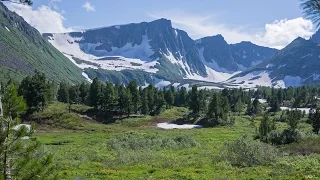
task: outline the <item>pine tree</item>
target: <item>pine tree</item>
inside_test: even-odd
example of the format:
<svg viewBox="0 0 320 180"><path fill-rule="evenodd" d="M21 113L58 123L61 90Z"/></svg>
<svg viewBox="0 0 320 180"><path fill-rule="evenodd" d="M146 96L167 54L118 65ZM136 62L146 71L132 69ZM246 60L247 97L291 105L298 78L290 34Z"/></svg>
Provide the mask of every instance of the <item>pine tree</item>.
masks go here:
<svg viewBox="0 0 320 180"><path fill-rule="evenodd" d="M196 85L193 85L189 95L189 109L194 113L199 113L200 111L200 103L198 95L198 90Z"/></svg>
<svg viewBox="0 0 320 180"><path fill-rule="evenodd" d="M103 111L107 111L105 112L110 113L113 109L114 108L116 103L115 104L116 99L115 94L115 90L113 84L109 82L107 82L105 87L103 91Z"/></svg>
<svg viewBox="0 0 320 180"><path fill-rule="evenodd" d="M25 99L28 106L29 111L30 111L37 110L35 111L43 110L46 106L49 101L50 97L48 97L50 86L46 79L46 77L44 73L40 73L39 71L35 71L35 75L31 77L29 76L24 79L23 80L19 88L19 94L23 95L24 99Z"/></svg>
<svg viewBox="0 0 320 180"><path fill-rule="evenodd" d="M187 105L187 91L185 87L181 87L179 93L178 92L179 99L178 97L179 101L177 104L178 106L182 106L183 107Z"/></svg>
<svg viewBox="0 0 320 180"><path fill-rule="evenodd" d="M68 86L65 82L61 82L59 86L57 99L59 102L68 103L69 103L69 95Z"/></svg>
<svg viewBox="0 0 320 180"><path fill-rule="evenodd" d="M71 108L72 104L79 104L81 100L80 95L80 91L78 85L72 85L74 86L70 86L68 90L69 97L68 101L69 105L69 113L71 112Z"/></svg>
<svg viewBox="0 0 320 180"><path fill-rule="evenodd" d="M155 115L159 115L161 112L166 103L166 102L163 91L159 90L161 91L158 91L157 96L155 96L156 102L155 100L156 104L156 108L154 113ZM170 92L172 93L171 90Z"/></svg>
<svg viewBox="0 0 320 180"><path fill-rule="evenodd" d="M24 125L19 125L19 116L24 113L27 107L22 96L19 96L17 89L14 84L10 84L3 96L3 104L0 96L0 110L2 110L2 104L4 109L0 113L0 168L2 176L0 179L4 179L8 180L15 179L56 179L54 171L54 167L52 164L52 156L43 154L39 149L40 142L30 140L34 131L34 127L28 127Z"/></svg>
<svg viewBox="0 0 320 180"><path fill-rule="evenodd" d="M281 110L280 107L279 101L275 96L273 99L272 97L271 103L271 107L270 112L279 112Z"/></svg>
<svg viewBox="0 0 320 180"><path fill-rule="evenodd" d="M297 129L301 115L301 111L297 110L292 110L294 111L289 111L288 118L288 124L291 130L293 130Z"/></svg>
<svg viewBox="0 0 320 180"><path fill-rule="evenodd" d="M221 103L219 95L216 93L215 92L209 104L207 113L207 117L209 118L213 118L217 120L219 120L220 117L221 119Z"/></svg>
<svg viewBox="0 0 320 180"><path fill-rule="evenodd" d="M255 98L252 104L252 113L255 115L259 114L261 112L261 108L259 100L256 98Z"/></svg>
<svg viewBox="0 0 320 180"><path fill-rule="evenodd" d="M101 94L101 84L98 78L94 78L93 81L90 86L89 95L90 105L96 109L96 110L98 109L99 101L99 97Z"/></svg>
<svg viewBox="0 0 320 180"><path fill-rule="evenodd" d="M128 85L128 89L130 90L131 97L131 101L133 106L133 112L136 113L138 112L138 110L140 103L141 100L138 88L138 85L136 80L131 81Z"/></svg>
<svg viewBox="0 0 320 180"><path fill-rule="evenodd" d="M239 114L240 115L242 111L243 105L242 100L241 102L241 98L238 98L238 99L235 105L234 106L234 112L238 112Z"/></svg>
<svg viewBox="0 0 320 180"><path fill-rule="evenodd" d="M252 115L252 103L250 98L247 105L247 107L246 114L251 115Z"/></svg>
<svg viewBox="0 0 320 180"><path fill-rule="evenodd" d="M317 134L319 134L320 126L320 109L318 109L315 111L310 113L309 116L309 120L311 123L313 128L313 132Z"/></svg>
<svg viewBox="0 0 320 180"><path fill-rule="evenodd" d="M261 121L259 128L259 136L261 141L267 141L267 137L268 135L271 131L275 130L275 122L270 120L268 113L265 113Z"/></svg>
<svg viewBox="0 0 320 180"><path fill-rule="evenodd" d="M82 83L79 88L80 93L79 95L81 99L81 103L84 104L86 103L86 101L88 94L90 86L89 88L88 84Z"/></svg>
<svg viewBox="0 0 320 180"><path fill-rule="evenodd" d="M166 90L164 97L166 102L168 106L168 108L172 108L172 107L174 103L174 94L171 89L167 91Z"/></svg>
<svg viewBox="0 0 320 180"><path fill-rule="evenodd" d="M151 112L149 112L148 97L148 90L145 88L146 89L142 90L142 94L141 99L142 103L141 101L141 113L145 115L149 114Z"/></svg>

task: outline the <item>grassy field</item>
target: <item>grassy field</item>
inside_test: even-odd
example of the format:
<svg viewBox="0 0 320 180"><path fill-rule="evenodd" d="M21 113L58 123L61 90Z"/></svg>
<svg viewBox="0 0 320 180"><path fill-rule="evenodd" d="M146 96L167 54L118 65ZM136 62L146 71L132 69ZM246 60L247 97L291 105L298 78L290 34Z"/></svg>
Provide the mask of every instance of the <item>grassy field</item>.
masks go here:
<svg viewBox="0 0 320 180"><path fill-rule="evenodd" d="M268 165L251 166L233 166L222 158L224 143L236 139L241 136L246 135L251 138L255 135L256 129L250 121L250 117L238 116L234 126L187 130L165 130L157 129L156 124L160 122L173 121L189 112L184 108L174 108L165 112L159 116L153 117L148 116L144 117L127 118L119 120L112 124L101 124L75 113L68 113L66 105L55 103L44 112L33 115L33 120L44 121L38 128L36 136L44 145L47 151L53 153L61 179L188 179L284 179L315 179L320 178L320 156L315 154L307 156L290 155L292 149L299 149L302 144L295 144L278 147L276 148L282 152L277 159ZM305 141L304 145L312 143L313 148L320 148L320 144L312 140L311 142ZM78 112L85 111L87 107L75 106L72 108ZM283 122L276 125L281 129L287 127ZM304 129L310 129L310 125L303 124L299 126ZM256 127L259 122L255 121Z"/></svg>

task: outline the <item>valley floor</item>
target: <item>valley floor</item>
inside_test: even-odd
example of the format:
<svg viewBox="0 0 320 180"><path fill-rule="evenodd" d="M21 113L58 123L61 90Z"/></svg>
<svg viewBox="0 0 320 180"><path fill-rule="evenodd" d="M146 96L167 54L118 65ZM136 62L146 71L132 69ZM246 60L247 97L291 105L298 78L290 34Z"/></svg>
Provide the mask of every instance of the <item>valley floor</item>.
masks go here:
<svg viewBox="0 0 320 180"><path fill-rule="evenodd" d="M54 154L55 160L61 179L158 179L231 179L315 179L320 178L320 156L315 154L307 156L293 156L287 149L293 150L297 144L282 146L277 148L285 154L278 157L276 161L267 166L237 167L221 159L222 149L225 142L235 139L243 135L254 137L257 128L250 122L250 117L244 116L237 116L234 126L185 130L163 130L156 127L157 123L174 121L188 112L185 108L174 108L154 117L148 116L144 117L126 118L107 125L95 122L89 119L85 120L79 114L67 112L67 108L65 104L55 103L44 112L34 115L41 119L50 114L52 121L38 127L36 138L43 143L46 150ZM286 123L276 123L281 130L286 127ZM302 124L300 128L311 129L310 125ZM320 145L318 141L314 146L319 149ZM80 112L81 107L74 107Z"/></svg>

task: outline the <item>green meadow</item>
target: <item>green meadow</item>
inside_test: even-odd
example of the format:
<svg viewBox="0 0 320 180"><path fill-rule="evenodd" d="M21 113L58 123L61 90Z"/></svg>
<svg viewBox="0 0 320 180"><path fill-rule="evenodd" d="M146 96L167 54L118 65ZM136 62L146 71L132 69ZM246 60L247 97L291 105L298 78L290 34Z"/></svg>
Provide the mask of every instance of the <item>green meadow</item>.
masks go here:
<svg viewBox="0 0 320 180"><path fill-rule="evenodd" d="M235 124L231 126L185 130L163 130L156 127L158 122L171 122L187 114L188 110L184 108L172 108L157 116L144 116L125 118L120 118L113 123L108 124L91 120L88 116L82 114L91 108L84 106L72 106L72 113L68 113L67 105L60 103L52 103L45 111L32 115L31 119L42 123L37 128L36 137L43 145L46 151L53 154L57 170L61 179L164 179L258 179L318 179L320 175L320 156L316 154L320 151L320 144L317 137L310 138L299 143L274 147L274 158L266 164L246 165L235 165L226 158L225 143L232 142L240 137L245 136L249 139L253 139L259 125L259 116L253 123L250 116L236 116ZM301 122L298 128L310 131L311 125ZM262 149L257 149L258 156L264 157L269 155ZM279 130L286 128L288 124L276 122ZM311 153L302 153L307 145Z"/></svg>

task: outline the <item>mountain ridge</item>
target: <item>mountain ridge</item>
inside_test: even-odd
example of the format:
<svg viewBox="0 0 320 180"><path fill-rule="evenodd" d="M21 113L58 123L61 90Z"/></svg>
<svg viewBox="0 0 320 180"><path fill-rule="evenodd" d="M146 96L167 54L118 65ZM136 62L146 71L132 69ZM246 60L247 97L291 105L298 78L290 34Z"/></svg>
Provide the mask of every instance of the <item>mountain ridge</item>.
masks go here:
<svg viewBox="0 0 320 180"><path fill-rule="evenodd" d="M233 45L224 42L217 42L217 46L223 44L230 52L227 58L223 58L230 62L232 68L226 67L220 67L222 62L216 63L208 62L205 56L202 55L199 48L199 40L193 40L185 31L174 28L171 21L163 18L150 22L134 23L123 25L119 25L97 28L79 32L64 33L60 34L54 33L47 33L43 34L54 46L62 52L77 65L86 72L90 68L91 74L94 69L105 70L105 71L140 70L145 71L158 78L176 82L186 79L213 82L217 82L228 79L233 74L240 70L248 69L247 62L239 68L237 63L235 63L233 58L235 51L231 52L231 48L238 49L244 48L241 43ZM72 58L77 58L94 63L100 63L99 67L85 67L74 62ZM267 48L271 53L264 55L269 57L278 50ZM77 45L79 49L68 52ZM216 36L204 37L204 39L210 39ZM121 58L123 63L119 64L118 58ZM201 45L209 48L210 46L202 43ZM241 63L241 60L238 56L236 61ZM102 58L107 59L103 62L98 60ZM254 58L247 60L251 64ZM266 59L255 59L259 62ZM207 48L202 51L207 52ZM111 80L105 78L101 80ZM222 53L221 56L227 56ZM259 53L263 54L259 49ZM130 66L134 64L138 66Z"/></svg>

